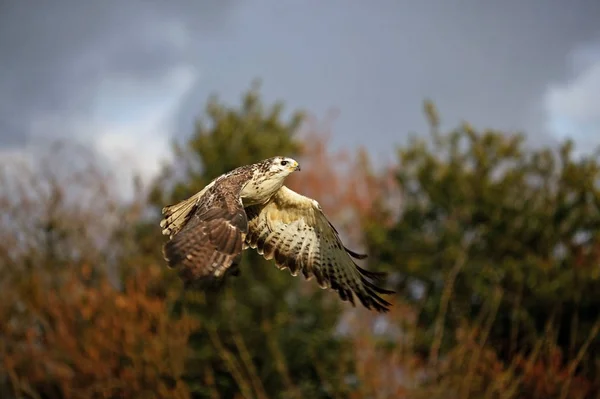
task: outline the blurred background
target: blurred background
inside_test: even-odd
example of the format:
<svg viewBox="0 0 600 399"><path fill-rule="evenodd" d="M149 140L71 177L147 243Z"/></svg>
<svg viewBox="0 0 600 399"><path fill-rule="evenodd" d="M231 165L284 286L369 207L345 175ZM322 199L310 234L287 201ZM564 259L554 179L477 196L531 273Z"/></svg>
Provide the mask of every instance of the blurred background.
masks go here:
<svg viewBox="0 0 600 399"><path fill-rule="evenodd" d="M489 2L463 1L239 1L7 1L0 2L0 398L600 398L600 102L600 2L545 0ZM241 274L216 291L183 291L181 281L164 265L159 210L196 192L222 172L275 155L295 156L304 167L288 181L291 188L318 200L350 248L370 254L360 266L389 273L383 285L397 291L390 313L380 315L339 300L336 294L277 269L254 253L245 253Z"/></svg>

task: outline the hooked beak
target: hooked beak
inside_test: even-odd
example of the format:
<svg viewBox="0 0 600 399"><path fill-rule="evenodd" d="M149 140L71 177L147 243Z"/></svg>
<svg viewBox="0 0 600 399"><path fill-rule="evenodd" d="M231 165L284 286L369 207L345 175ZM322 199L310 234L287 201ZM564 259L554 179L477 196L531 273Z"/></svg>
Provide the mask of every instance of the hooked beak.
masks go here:
<svg viewBox="0 0 600 399"><path fill-rule="evenodd" d="M299 164L296 164L296 166L294 170L295 171L301 171L301 168Z"/></svg>

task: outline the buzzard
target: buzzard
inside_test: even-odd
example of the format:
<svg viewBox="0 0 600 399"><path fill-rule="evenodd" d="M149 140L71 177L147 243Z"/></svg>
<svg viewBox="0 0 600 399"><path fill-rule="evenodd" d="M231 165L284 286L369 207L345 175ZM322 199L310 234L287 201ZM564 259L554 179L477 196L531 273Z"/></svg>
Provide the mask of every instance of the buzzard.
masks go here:
<svg viewBox="0 0 600 399"><path fill-rule="evenodd" d="M220 279L227 274L236 274L242 251L248 248L254 249L267 260L274 259L276 266L281 269L287 268L294 277L300 272L308 279L315 278L321 288L329 288L336 291L341 299L355 304L354 295L367 308L382 312L389 310L390 303L377 295L394 293L374 285L372 281L383 277L384 273L368 271L357 265L352 259L363 259L367 256L356 253L345 247L334 227L325 216L318 202L295 192L284 185L284 181L292 172L301 170L297 161L287 157L277 156L257 163L240 167L218 177L199 192L186 200L163 208L162 233L170 238L163 247L163 253L169 267L176 269L186 285L201 280Z"/></svg>

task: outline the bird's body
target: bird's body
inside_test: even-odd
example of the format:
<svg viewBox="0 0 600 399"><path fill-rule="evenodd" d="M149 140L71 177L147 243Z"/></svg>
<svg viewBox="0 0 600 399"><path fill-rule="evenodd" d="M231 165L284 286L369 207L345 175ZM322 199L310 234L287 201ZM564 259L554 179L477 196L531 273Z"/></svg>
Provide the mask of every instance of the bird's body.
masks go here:
<svg viewBox="0 0 600 399"><path fill-rule="evenodd" d="M353 304L355 294L365 307L379 311L387 311L390 304L378 295L393 293L376 286L367 279L382 277L381 273L370 272L357 266L351 258L361 259L366 256L357 254L344 247L336 230L323 213L317 201L301 195L284 186L285 178L300 167L292 158L274 157L255 164L240 167L216 178L197 194L177 204L163 208L162 233L171 237L164 247L164 254L169 266L177 269L185 282L190 283L198 280L222 278L225 273L236 270L243 250L253 248L266 259L274 259L279 269L288 268L295 277L300 271L308 279L315 277L320 287L335 289L342 300L348 300Z"/></svg>

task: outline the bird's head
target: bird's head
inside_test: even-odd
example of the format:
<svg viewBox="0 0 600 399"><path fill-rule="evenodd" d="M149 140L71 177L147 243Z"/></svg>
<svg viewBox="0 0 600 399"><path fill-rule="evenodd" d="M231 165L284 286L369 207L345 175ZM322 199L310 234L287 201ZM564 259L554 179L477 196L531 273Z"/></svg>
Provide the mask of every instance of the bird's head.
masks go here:
<svg viewBox="0 0 600 399"><path fill-rule="evenodd" d="M287 176L295 171L300 171L300 167L299 163L295 160L288 157L278 156L270 159L269 170L271 173L285 177Z"/></svg>

